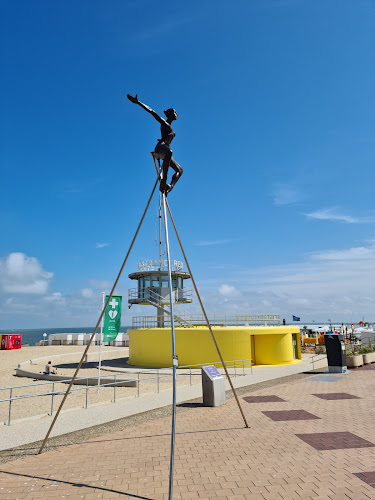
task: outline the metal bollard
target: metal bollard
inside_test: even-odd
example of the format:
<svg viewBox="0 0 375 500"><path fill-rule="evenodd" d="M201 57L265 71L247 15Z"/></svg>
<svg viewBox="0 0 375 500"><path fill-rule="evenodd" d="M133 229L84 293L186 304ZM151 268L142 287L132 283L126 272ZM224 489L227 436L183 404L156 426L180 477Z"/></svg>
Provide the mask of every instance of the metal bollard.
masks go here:
<svg viewBox="0 0 375 500"><path fill-rule="evenodd" d="M138 372L138 376L137 389L137 397L141 396L140 395L140 387L139 389L140 383L140 375Z"/></svg>
<svg viewBox="0 0 375 500"><path fill-rule="evenodd" d="M87 380L86 385L86 406L85 406L87 410L88 404L88 378L85 380Z"/></svg>
<svg viewBox="0 0 375 500"><path fill-rule="evenodd" d="M244 359L243 362L243 375L245 375L245 370Z"/></svg>
<svg viewBox="0 0 375 500"><path fill-rule="evenodd" d="M190 385L192 385L192 374L191 365L190 368Z"/></svg>
<svg viewBox="0 0 375 500"><path fill-rule="evenodd" d="M12 389L14 388L10 388L10 398L9 407L8 422L8 426L10 426L11 414L12 397Z"/></svg>
<svg viewBox="0 0 375 500"><path fill-rule="evenodd" d="M52 391L51 406L51 417L53 414L53 410L54 394L54 388L55 384L53 381L52 386Z"/></svg>
<svg viewBox="0 0 375 500"><path fill-rule="evenodd" d="M158 370L157 373L157 391L159 394L160 390L160 385L159 374L160 370Z"/></svg>
<svg viewBox="0 0 375 500"><path fill-rule="evenodd" d="M114 404L116 401L116 373L114 376L114 402L113 400Z"/></svg>

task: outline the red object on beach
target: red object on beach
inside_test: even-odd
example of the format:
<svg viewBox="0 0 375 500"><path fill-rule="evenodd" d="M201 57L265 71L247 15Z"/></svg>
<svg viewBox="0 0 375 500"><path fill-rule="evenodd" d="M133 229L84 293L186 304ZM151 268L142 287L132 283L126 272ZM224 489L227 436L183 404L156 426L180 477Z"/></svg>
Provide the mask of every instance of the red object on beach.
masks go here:
<svg viewBox="0 0 375 500"><path fill-rule="evenodd" d="M7 350L20 349L22 344L22 334L2 334L0 337L1 341L1 345L0 349L3 350Z"/></svg>

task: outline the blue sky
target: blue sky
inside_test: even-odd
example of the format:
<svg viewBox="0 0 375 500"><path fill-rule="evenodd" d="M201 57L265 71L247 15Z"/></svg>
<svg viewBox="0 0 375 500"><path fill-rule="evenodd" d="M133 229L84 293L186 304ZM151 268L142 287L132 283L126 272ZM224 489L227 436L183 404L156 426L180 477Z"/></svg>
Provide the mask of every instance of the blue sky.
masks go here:
<svg viewBox="0 0 375 500"><path fill-rule="evenodd" d="M126 93L135 94L159 113L170 106L176 108L174 155L185 171L168 200L208 313L276 313L290 321L293 313L304 321L375 321L374 294L375 277L374 94L374 2L362 0L252 0L171 2L103 0L25 1L3 0L0 4L1 33L0 132L0 329L95 325L101 303L101 290L110 290L132 238L154 182L154 170L150 155L160 134L157 121L125 98ZM117 291L125 296L132 284L127 277L142 259L158 257L153 235L157 202L156 196ZM139 307L124 311L123 324L130 324L132 314L155 314L152 310ZM181 259L175 239L171 236L172 258Z"/></svg>

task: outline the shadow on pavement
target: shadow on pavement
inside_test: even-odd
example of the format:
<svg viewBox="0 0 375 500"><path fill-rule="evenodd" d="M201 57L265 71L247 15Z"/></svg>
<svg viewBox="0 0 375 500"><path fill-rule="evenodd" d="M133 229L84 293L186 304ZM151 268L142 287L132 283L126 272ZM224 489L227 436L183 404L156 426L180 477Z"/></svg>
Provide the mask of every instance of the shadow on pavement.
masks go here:
<svg viewBox="0 0 375 500"><path fill-rule="evenodd" d="M105 492L110 492L129 497L144 500L153 500L149 497L145 497L128 493L129 492L124 492L107 488L104 488L97 485L93 486L87 484L81 483L77 483L66 481L59 480L55 478L57 477L51 478L33 475L24 474L12 472L2 471L0 470L1 473L20 477L25 477L34 479L38 479L48 481L55 483L65 484L80 488L84 487L91 488L94 490L101 490Z"/></svg>

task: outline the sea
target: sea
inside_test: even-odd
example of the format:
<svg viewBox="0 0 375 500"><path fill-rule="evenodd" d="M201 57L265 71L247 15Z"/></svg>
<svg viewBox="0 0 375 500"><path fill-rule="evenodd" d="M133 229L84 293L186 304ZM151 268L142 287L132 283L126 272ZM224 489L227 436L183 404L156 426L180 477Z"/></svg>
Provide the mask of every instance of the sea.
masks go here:
<svg viewBox="0 0 375 500"><path fill-rule="evenodd" d="M34 346L34 343L41 340L48 339L49 334L68 333L81 333L92 334L94 330L94 327L74 327L72 328L56 328L34 329L20 329L4 330L0 330L0 334L22 334L22 344L29 344L29 346ZM122 326L119 333L126 333L128 329L133 328L130 326ZM48 336L42 336L45 332Z"/></svg>
<svg viewBox="0 0 375 500"><path fill-rule="evenodd" d="M92 334L94 330L94 327L74 327L72 328L55 328L33 329L20 329L4 330L0 330L0 334L22 334L22 344L29 344L29 346L34 346L34 343L46 338L47 339L50 334L67 333L81 333ZM133 328L130 326L122 326L119 333L126 333L128 329ZM328 325L328 323L315 323L316 326L321 326ZM294 322L294 325L302 327L303 323L302 322L298 324ZM350 327L350 323L344 323L344 326ZM47 335L46 337L42 336L45 332ZM310 324L307 326L312 327L312 325ZM337 324L337 326L341 326L341 324Z"/></svg>

